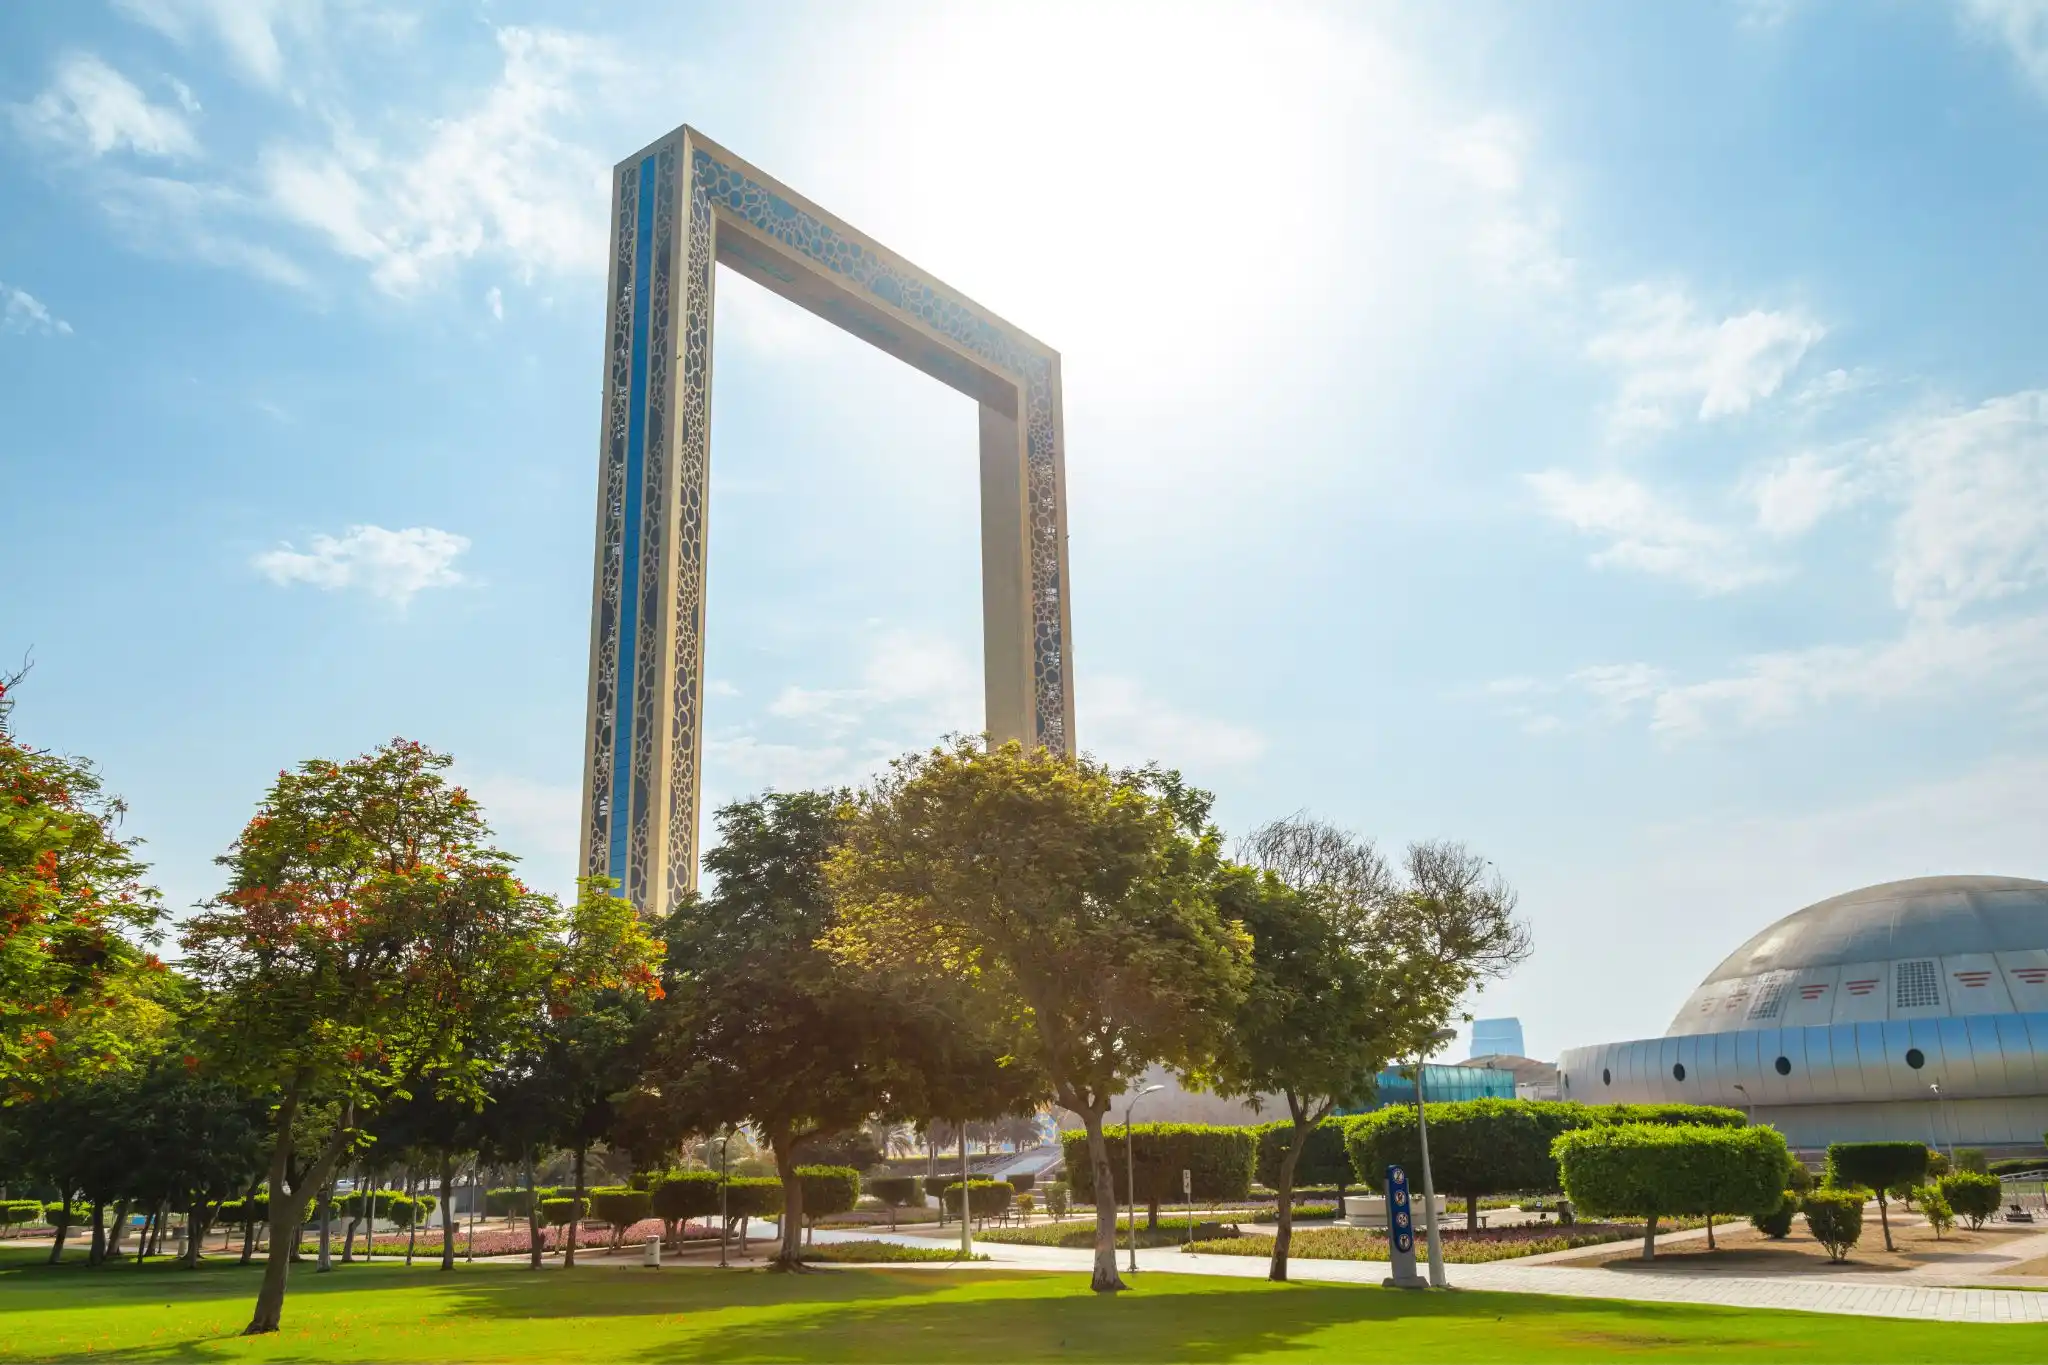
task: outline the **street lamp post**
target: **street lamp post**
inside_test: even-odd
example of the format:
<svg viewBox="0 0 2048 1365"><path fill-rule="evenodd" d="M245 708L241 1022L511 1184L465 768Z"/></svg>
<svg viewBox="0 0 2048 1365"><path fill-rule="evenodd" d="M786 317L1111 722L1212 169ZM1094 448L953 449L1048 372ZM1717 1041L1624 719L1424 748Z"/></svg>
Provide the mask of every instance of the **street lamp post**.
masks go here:
<svg viewBox="0 0 2048 1365"><path fill-rule="evenodd" d="M1427 1052L1417 1055L1416 1078L1419 1139L1422 1165L1425 1221L1430 1285L1436 1288L1447 1288L1436 1209L1433 1179L1428 1147L1424 1074ZM1455 1029L1440 1029L1431 1036L1429 1051L1457 1037Z"/></svg>
<svg viewBox="0 0 2048 1365"><path fill-rule="evenodd" d="M1940 1082L1934 1081L1929 1087L1935 1098L1938 1113L1942 1121L1940 1126L1948 1128L1949 1144L1949 1158L1952 1168L1955 1161L1955 1150L1953 1125L1942 1102Z"/></svg>
<svg viewBox="0 0 2048 1365"><path fill-rule="evenodd" d="M1134 1273L1138 1270L1136 1251L1134 1152L1132 1129L1132 1117L1137 1101L1164 1088L1163 1084L1154 1084L1134 1094L1126 1106L1125 1140L1127 1163L1127 1195L1129 1202L1129 1270Z"/></svg>
<svg viewBox="0 0 2048 1365"><path fill-rule="evenodd" d="M719 1268L728 1268L727 1254L729 1233L728 1198L728 1149L732 1134L729 1124L725 1134L720 1140L720 1255Z"/></svg>
<svg viewBox="0 0 2048 1365"><path fill-rule="evenodd" d="M963 1262L970 1261L973 1254L970 1215L970 1173L966 1121L963 1117L959 1129L959 1137L961 1168L961 1187L962 1191L960 1211L961 1225L960 1234L961 1257Z"/></svg>

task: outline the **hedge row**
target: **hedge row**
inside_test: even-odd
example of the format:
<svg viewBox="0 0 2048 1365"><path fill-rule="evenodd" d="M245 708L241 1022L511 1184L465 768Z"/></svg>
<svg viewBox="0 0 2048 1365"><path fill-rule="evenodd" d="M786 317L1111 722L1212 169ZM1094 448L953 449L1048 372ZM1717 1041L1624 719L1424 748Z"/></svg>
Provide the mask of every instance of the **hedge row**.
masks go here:
<svg viewBox="0 0 2048 1365"><path fill-rule="evenodd" d="M1129 1200L1129 1172L1135 1176L1138 1201L1150 1205L1179 1203L1183 1198L1182 1171L1190 1173L1194 1200L1205 1203L1247 1198L1253 1181L1258 1139L1254 1129L1190 1124L1140 1124L1130 1129L1130 1159L1127 1163L1124 1126L1104 1125L1114 1197L1119 1203ZM1089 1156L1085 1131L1073 1130L1060 1134L1073 1198L1084 1203L1095 1202L1095 1172Z"/></svg>

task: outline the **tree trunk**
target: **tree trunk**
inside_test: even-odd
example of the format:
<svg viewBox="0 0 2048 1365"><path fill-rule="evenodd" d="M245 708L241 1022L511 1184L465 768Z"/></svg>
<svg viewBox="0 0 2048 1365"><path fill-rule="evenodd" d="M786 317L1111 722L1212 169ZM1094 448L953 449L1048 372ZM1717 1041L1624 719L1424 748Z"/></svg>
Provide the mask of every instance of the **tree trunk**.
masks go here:
<svg viewBox="0 0 2048 1365"><path fill-rule="evenodd" d="M801 1181L796 1174L794 1153L796 1142L787 1132L770 1133L772 1150L783 1191L784 1206L780 1226L779 1249L771 1265L778 1270L801 1270L803 1218Z"/></svg>
<svg viewBox="0 0 2048 1365"><path fill-rule="evenodd" d="M1108 1157L1102 1129L1103 1109L1088 1108L1082 1111L1095 1187L1096 1228L1095 1251L1091 1288L1096 1292L1119 1292L1127 1287L1118 1274L1116 1238L1117 1206L1115 1197L1114 1174Z"/></svg>
<svg viewBox="0 0 2048 1365"><path fill-rule="evenodd" d="M1880 1216L1884 1239L1887 1251L1895 1251L1888 1223L1887 1204L1884 1191L1881 1189L1875 1192L1880 1209Z"/></svg>
<svg viewBox="0 0 2048 1365"><path fill-rule="evenodd" d="M292 1152L290 1126L296 1107L296 1095L289 1091L278 1113L278 1137L272 1154L269 1215L270 1247L264 1276L250 1324L243 1335L265 1334L279 1330L289 1270L297 1245L306 1188L316 1190L327 1184L347 1145L350 1130L339 1125L305 1176L298 1191L286 1187Z"/></svg>
<svg viewBox="0 0 2048 1365"><path fill-rule="evenodd" d="M202 1194L195 1194L188 1202L188 1220L186 1249L182 1264L188 1269L197 1269L201 1259L204 1238L210 1227L213 1203Z"/></svg>
<svg viewBox="0 0 2048 1365"><path fill-rule="evenodd" d="M334 1219L335 1181L330 1180L327 1186L316 1194L316 1216L319 1222L318 1246L316 1273L328 1273L332 1268L331 1230Z"/></svg>
<svg viewBox="0 0 2048 1365"><path fill-rule="evenodd" d="M119 1255L125 1232L130 1200L125 1198L116 1202L108 1234L105 1256L111 1258Z"/></svg>
<svg viewBox="0 0 2048 1365"><path fill-rule="evenodd" d="M1642 1259L1646 1261L1654 1259L1654 1240L1656 1235L1657 1221L1657 1215L1653 1213L1647 1217L1642 1253Z"/></svg>
<svg viewBox="0 0 2048 1365"><path fill-rule="evenodd" d="M96 1198L92 1202L91 1243L88 1255L88 1264L94 1266L102 1264L107 1256L107 1240L104 1222L104 1201Z"/></svg>
<svg viewBox="0 0 2048 1365"><path fill-rule="evenodd" d="M1475 1193L1467 1193L1466 1198L1467 1229L1468 1233L1478 1233L1481 1227L1479 1205L1479 1196Z"/></svg>
<svg viewBox="0 0 2048 1365"><path fill-rule="evenodd" d="M574 1164L574 1179L575 1183L565 1245L564 1268L573 1268L579 1239L580 1224L584 1211L586 1146L580 1145L575 1149Z"/></svg>
<svg viewBox="0 0 2048 1365"><path fill-rule="evenodd" d="M262 1177L260 1173L245 1191L242 1203L242 1243L239 1264L246 1265L252 1260L256 1224L253 1209L254 1201L262 1183Z"/></svg>
<svg viewBox="0 0 2048 1365"><path fill-rule="evenodd" d="M543 1267L543 1249L540 1230L537 1196L531 1150L522 1153L524 1171L528 1196L527 1202L528 1212L527 1216L530 1239L529 1268L537 1271Z"/></svg>
<svg viewBox="0 0 2048 1365"><path fill-rule="evenodd" d="M71 1194L67 1186L60 1189L59 1210L48 1264L56 1265L59 1261L70 1229Z"/></svg>
<svg viewBox="0 0 2048 1365"><path fill-rule="evenodd" d="M1713 1214L1710 1210L1706 1215L1706 1221L1707 1243L1710 1250L1716 1249L1713 1218Z"/></svg>
<svg viewBox="0 0 2048 1365"><path fill-rule="evenodd" d="M145 1261L150 1249L151 1237L157 1226L161 1217L160 1209L151 1211L145 1215L145 1222L138 1240L138 1246L134 1264L139 1268Z"/></svg>
<svg viewBox="0 0 2048 1365"><path fill-rule="evenodd" d="M444 1151L441 1158L440 1177L440 1189L443 1238L441 1270L452 1271L455 1263L455 1242L452 1203L453 1175L451 1154Z"/></svg>
<svg viewBox="0 0 2048 1365"><path fill-rule="evenodd" d="M1148 1200L1147 1225L1147 1231L1157 1230L1160 1205L1160 1202L1156 1195Z"/></svg>
<svg viewBox="0 0 2048 1365"><path fill-rule="evenodd" d="M1287 1282L1293 1218L1293 1190L1298 1161L1305 1148L1313 1126L1296 1119L1293 1139L1281 1163L1279 1175L1276 1234L1269 1266L1269 1281Z"/></svg>

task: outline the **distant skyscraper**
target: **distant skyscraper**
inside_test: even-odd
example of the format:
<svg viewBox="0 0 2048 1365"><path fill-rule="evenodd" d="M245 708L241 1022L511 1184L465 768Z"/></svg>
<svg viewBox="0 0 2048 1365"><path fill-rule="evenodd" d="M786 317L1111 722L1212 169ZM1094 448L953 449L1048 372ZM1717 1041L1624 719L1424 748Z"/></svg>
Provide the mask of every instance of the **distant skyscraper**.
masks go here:
<svg viewBox="0 0 2048 1365"><path fill-rule="evenodd" d="M1517 1017L1475 1020L1472 1027L1471 1056L1478 1057L1497 1055L1526 1056L1522 1027Z"/></svg>

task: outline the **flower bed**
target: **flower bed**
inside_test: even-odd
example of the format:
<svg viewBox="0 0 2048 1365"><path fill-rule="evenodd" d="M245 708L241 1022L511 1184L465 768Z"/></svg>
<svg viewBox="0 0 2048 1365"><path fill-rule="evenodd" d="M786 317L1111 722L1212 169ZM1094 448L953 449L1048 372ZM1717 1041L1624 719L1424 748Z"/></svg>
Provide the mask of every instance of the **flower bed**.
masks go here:
<svg viewBox="0 0 2048 1365"><path fill-rule="evenodd" d="M815 1244L804 1249L800 1258L806 1262L863 1263L948 1262L963 1260L957 1249L907 1246L879 1241L862 1240L845 1242ZM987 1255L977 1253L965 1259L976 1261L988 1261Z"/></svg>
<svg viewBox="0 0 2048 1365"><path fill-rule="evenodd" d="M1474 1232L1444 1229L1440 1232L1445 1262L1467 1264L1503 1260L1640 1238L1642 1225L1583 1223L1564 1228L1548 1224ZM1388 1261L1390 1254L1385 1234L1376 1230L1345 1227L1296 1230L1290 1239L1290 1255L1306 1259ZM1192 1253L1270 1257L1275 1238L1261 1232L1194 1242L1188 1249ZM1417 1254L1421 1256L1421 1240L1418 1236Z"/></svg>
<svg viewBox="0 0 2048 1365"><path fill-rule="evenodd" d="M1097 1229L1093 1218L1017 1227L996 1227L976 1234L981 1240L1002 1244L1045 1246L1072 1249L1093 1249ZM1142 1248L1179 1246L1187 1239L1188 1231L1184 1222L1176 1224L1163 1219L1155 1229L1138 1228L1138 1245ZM1196 1223L1196 1238L1228 1236L1230 1229L1223 1225L1206 1221ZM1117 1228L1117 1247L1129 1247L1128 1228L1121 1221Z"/></svg>

